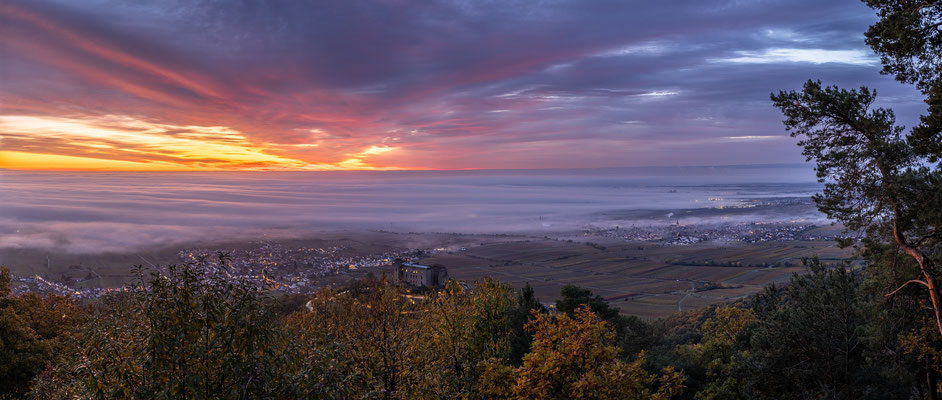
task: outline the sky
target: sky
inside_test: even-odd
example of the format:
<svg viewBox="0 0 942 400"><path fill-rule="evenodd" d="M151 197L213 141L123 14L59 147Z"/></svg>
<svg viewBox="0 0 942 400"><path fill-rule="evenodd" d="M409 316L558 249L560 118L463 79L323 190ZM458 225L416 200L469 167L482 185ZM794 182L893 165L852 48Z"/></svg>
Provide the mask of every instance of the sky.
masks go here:
<svg viewBox="0 0 942 400"><path fill-rule="evenodd" d="M0 3L0 169L139 170L510 169L792 163L804 160L769 99L770 92L798 89L807 78L848 87L866 85L879 90L878 104L896 109L900 122L911 126L925 107L916 90L879 74L879 60L863 42L863 33L876 19L874 12L857 0L608 1L604 0L395 1L5 0Z"/></svg>

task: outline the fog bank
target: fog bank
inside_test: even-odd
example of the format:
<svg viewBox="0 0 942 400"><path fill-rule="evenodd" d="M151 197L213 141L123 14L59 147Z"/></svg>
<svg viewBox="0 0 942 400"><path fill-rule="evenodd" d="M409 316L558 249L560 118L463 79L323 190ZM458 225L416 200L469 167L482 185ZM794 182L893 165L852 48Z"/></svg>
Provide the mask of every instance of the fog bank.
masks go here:
<svg viewBox="0 0 942 400"><path fill-rule="evenodd" d="M0 171L0 248L43 248L82 253L126 250L198 240L297 237L320 231L380 229L384 230L480 233L555 232L601 225L666 222L671 211L721 208L792 199L805 200L820 188L809 165L783 166L640 168L565 170L344 172L230 172L190 173L40 172ZM824 220L811 207L789 208L779 216L772 207L748 209L701 213L694 223L787 219Z"/></svg>

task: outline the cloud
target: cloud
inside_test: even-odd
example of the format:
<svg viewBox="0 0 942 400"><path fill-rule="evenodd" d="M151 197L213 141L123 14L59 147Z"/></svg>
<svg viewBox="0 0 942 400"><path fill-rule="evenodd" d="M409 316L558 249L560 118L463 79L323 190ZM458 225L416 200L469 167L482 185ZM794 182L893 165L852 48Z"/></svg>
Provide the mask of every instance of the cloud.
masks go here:
<svg viewBox="0 0 942 400"><path fill-rule="evenodd" d="M881 75L861 36L875 18L866 6L852 2L785 1L744 2L721 0L631 4L621 1L501 1L468 2L453 0L378 2L360 0L269 2L62 0L14 0L0 3L0 115L8 125L0 134L6 155L4 168L51 163L112 167L151 164L155 169L532 168L668 164L679 158L698 164L802 161L797 149L784 141L771 145L744 140L733 153L726 137L770 136L782 133L780 118L767 101L768 92L799 87L809 77L847 86L874 85L909 126L924 108L916 91ZM10 125L16 118L30 118L43 129L23 129ZM686 143L702 144L693 151Z"/></svg>
<svg viewBox="0 0 942 400"><path fill-rule="evenodd" d="M715 60L719 62L769 64L791 62L820 64L827 63L838 63L856 65L876 65L880 61L871 53L860 49L842 50L812 49L781 48L758 51L739 51L737 57Z"/></svg>
<svg viewBox="0 0 942 400"><path fill-rule="evenodd" d="M181 169L203 169L224 168L242 165L263 166L276 169L304 169L307 165L303 162L269 154L250 143L243 134L225 127L179 126L150 123L125 117L105 116L89 119L5 115L0 117L0 136L4 138L5 151L30 152L42 154L53 148L58 148L58 154L76 157L134 162L154 162L160 170L177 164ZM28 162L20 156L19 168L42 169L49 160L41 158L35 162ZM11 135L31 138L28 140L10 140ZM11 165L6 160L0 166Z"/></svg>
<svg viewBox="0 0 942 400"><path fill-rule="evenodd" d="M678 93L679 92L671 91L652 91L654 92L649 92L636 95L639 96L656 96L654 97L668 96L677 95Z"/></svg>
<svg viewBox="0 0 942 400"><path fill-rule="evenodd" d="M766 140L771 140L787 138L784 136L775 136L769 135L765 136L759 135L751 135L747 136L730 136L725 138L731 140L743 141Z"/></svg>

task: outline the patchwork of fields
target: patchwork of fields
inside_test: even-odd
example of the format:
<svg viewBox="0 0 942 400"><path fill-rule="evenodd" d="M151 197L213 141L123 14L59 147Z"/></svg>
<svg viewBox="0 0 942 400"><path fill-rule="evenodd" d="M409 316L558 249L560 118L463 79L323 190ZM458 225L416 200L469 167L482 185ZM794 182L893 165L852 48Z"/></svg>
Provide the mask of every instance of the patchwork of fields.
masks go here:
<svg viewBox="0 0 942 400"><path fill-rule="evenodd" d="M322 233L314 238L278 241L279 246L288 249L333 249L329 261L353 264L364 262L371 265L383 262L405 251L423 250L425 255L419 263L447 265L451 278L472 282L490 276L519 288L529 282L544 302L551 303L558 297L562 285L573 284L588 288L618 306L623 313L652 318L744 297L759 291L770 282L784 282L793 273L804 272L800 259L816 255L827 263L841 263L853 254L850 250L840 249L831 241L789 241L754 243L728 242L720 244L662 245L649 242L627 242L623 239L579 236L557 238L517 235L477 235L442 233L351 232ZM0 264L9 267L16 276L41 275L51 280L70 283L74 288L118 287L132 280L132 265L166 265L180 262L181 247L171 247L124 253L76 254L30 249L6 249L0 252ZM370 273L377 275L392 271L390 266L380 267L350 268L341 274L310 278L310 284L317 286L341 285ZM204 243L200 247L233 251L256 248L260 243ZM276 275L292 272L278 267L267 272Z"/></svg>
<svg viewBox="0 0 942 400"><path fill-rule="evenodd" d="M519 287L529 283L544 302L550 302L558 296L562 285L573 284L588 288L618 306L623 313L649 318L659 317L681 310L695 309L710 304L738 299L760 291L768 283L786 281L791 274L804 272L800 259L816 255L827 263L841 263L852 255L851 250L839 249L833 242L817 241L792 241L755 244L725 244L721 246L706 244L686 246L661 246L649 243L616 241L591 243L551 239L533 239L526 241L481 244L459 252L443 253L421 260L425 264L439 263L448 267L451 278L472 281L489 276Z"/></svg>

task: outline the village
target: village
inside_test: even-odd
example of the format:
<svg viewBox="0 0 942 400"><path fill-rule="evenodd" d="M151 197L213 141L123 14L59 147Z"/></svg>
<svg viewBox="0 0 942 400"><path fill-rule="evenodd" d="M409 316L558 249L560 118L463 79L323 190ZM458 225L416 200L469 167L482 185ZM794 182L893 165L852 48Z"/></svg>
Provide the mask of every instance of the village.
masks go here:
<svg viewBox="0 0 942 400"><path fill-rule="evenodd" d="M241 280L272 290L288 294L312 293L323 286L319 279L358 270L368 270L390 265L396 260L414 260L417 255L431 255L445 249L428 249L419 251L406 249L366 255L348 251L343 246L313 247L289 247L277 242L266 241L246 249L191 248L180 250L178 254L180 264L193 264L199 266L205 274L225 277L234 281ZM85 279L55 279L38 275L26 276L12 275L12 293L17 294L29 292L48 294L67 295L80 299L95 299L112 292L127 290L123 288L86 287L83 282L94 278L95 274L91 271ZM144 264L163 273L166 266Z"/></svg>
<svg viewBox="0 0 942 400"><path fill-rule="evenodd" d="M650 225L642 227L632 226L628 228L619 227L611 228L588 228L583 231L583 236L593 236L620 239L631 241L655 242L664 245L687 245L704 242L730 242L759 243L773 241L817 240L834 240L835 234L823 234L816 231L819 226L813 224L789 222L744 222L739 223L692 225L685 225L678 223L667 225Z"/></svg>
<svg viewBox="0 0 942 400"><path fill-rule="evenodd" d="M403 247L388 248L378 252L355 251L343 245L322 246L290 245L274 241L262 241L239 247L201 247L180 249L175 256L177 263L198 265L204 273L236 281L244 281L272 291L287 294L301 294L312 293L328 284L330 280L339 282L372 272L378 275L389 271L391 266L395 266L395 277L414 286L437 286L448 273L440 273L437 267L409 263L441 253L464 253L466 247L414 249ZM798 222L758 222L705 225L678 224L603 228L585 228L581 231L582 237L629 242L645 242L667 247L692 245L713 242L724 244L735 242L754 244L805 240L814 241L834 240L835 232L820 229L817 225ZM13 294L29 292L67 295L81 299L95 299L113 292L127 290L122 287L103 287L94 283L99 274L92 269L75 266L76 272L68 276L13 275ZM166 267L152 263L142 258L144 267L163 272ZM396 264L397 259L405 264L407 273L401 273L403 264ZM605 247L589 241L590 246Z"/></svg>

